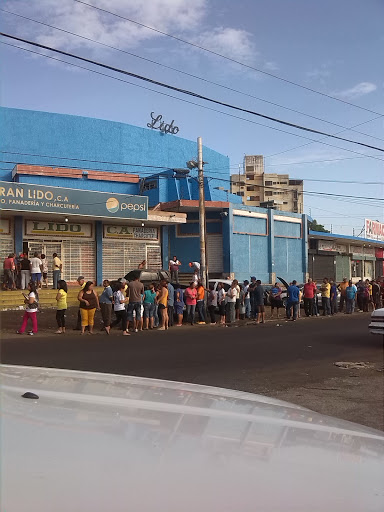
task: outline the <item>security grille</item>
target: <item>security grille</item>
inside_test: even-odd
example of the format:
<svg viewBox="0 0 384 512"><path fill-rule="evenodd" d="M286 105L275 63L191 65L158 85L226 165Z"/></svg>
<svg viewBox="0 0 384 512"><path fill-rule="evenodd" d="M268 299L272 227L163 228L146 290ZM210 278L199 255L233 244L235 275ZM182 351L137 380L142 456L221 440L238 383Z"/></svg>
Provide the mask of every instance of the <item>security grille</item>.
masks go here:
<svg viewBox="0 0 384 512"><path fill-rule="evenodd" d="M63 278L67 281L72 282L76 281L79 276L84 276L86 280L94 281L96 277L96 258L95 241L83 241L67 240L63 242L63 254L62 258L63 266Z"/></svg>
<svg viewBox="0 0 384 512"><path fill-rule="evenodd" d="M57 253L59 258L62 259L62 241L53 241L47 242L43 240L35 240L33 241L29 241L28 244L29 258L33 257L33 256L36 251L39 255L45 254L47 260L48 266L48 283L51 284L53 283L52 265L52 257L53 253ZM67 277L62 276L63 280Z"/></svg>
<svg viewBox="0 0 384 512"><path fill-rule="evenodd" d="M208 268L210 273L223 273L223 245L222 234L209 234L207 237L207 252Z"/></svg>
<svg viewBox="0 0 384 512"><path fill-rule="evenodd" d="M148 245L144 242L120 241L103 240L103 278L111 280L120 278L133 269L137 269L139 264L144 260L147 260L147 268L161 269L161 249L160 245Z"/></svg>

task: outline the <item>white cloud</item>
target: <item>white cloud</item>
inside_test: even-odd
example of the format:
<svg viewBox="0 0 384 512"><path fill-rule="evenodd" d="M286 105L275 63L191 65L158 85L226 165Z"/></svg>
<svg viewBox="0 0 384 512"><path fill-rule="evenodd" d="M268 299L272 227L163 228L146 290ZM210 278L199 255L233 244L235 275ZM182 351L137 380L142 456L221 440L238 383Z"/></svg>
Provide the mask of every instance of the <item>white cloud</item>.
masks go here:
<svg viewBox="0 0 384 512"><path fill-rule="evenodd" d="M370 82L362 82L350 88L341 91L337 91L332 94L342 99L352 100L373 92L377 89L376 85Z"/></svg>
<svg viewBox="0 0 384 512"><path fill-rule="evenodd" d="M201 34L194 41L195 43L221 54L246 63L254 62L255 57L259 56L251 39L252 35L248 32L244 30L227 27L219 27Z"/></svg>
<svg viewBox="0 0 384 512"><path fill-rule="evenodd" d="M268 71L277 71L279 68L277 64L273 61L268 61L264 63L264 69Z"/></svg>
<svg viewBox="0 0 384 512"><path fill-rule="evenodd" d="M100 42L125 49L135 47L146 40L163 38L160 34L122 19L75 2L71 0L41 0L34 2L27 0L8 1L6 6L10 10L53 25L71 32L77 33ZM187 0L154 0L140 2L136 0L93 0L94 5L135 20L164 32L171 32L175 33L196 29L206 13L206 5L208 0L195 0L191 3ZM43 44L69 49L85 47L95 50L94 43L44 26L31 23L23 22L20 26L20 31L25 35L34 36L35 40Z"/></svg>

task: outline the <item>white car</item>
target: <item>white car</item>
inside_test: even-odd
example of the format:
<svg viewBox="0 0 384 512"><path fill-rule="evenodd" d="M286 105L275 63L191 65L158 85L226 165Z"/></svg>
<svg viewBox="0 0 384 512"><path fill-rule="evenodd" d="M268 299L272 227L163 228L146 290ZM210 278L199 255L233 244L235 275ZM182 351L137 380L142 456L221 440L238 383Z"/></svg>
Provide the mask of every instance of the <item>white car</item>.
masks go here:
<svg viewBox="0 0 384 512"><path fill-rule="evenodd" d="M70 511L115 512L217 512L221 511L306 512L380 512L384 510L384 432L321 415L301 407L263 396L205 386L135 377L47 368L5 366L1 368L1 454L0 509L7 512L66 512Z"/></svg>
<svg viewBox="0 0 384 512"><path fill-rule="evenodd" d="M380 308L372 312L371 317L371 321L369 325L369 330L371 334L373 334L384 335L384 308Z"/></svg>

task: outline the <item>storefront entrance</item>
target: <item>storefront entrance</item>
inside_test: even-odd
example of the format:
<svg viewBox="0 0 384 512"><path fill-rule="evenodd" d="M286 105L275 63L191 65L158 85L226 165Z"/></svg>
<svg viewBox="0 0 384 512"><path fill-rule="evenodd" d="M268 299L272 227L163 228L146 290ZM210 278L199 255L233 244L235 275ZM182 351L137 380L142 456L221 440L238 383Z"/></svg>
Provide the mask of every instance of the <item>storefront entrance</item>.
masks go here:
<svg viewBox="0 0 384 512"><path fill-rule="evenodd" d="M95 241L73 240L66 240L60 241L48 240L31 240L24 243L24 250L28 250L30 258L36 252L45 254L48 262L48 283L52 284L53 280L52 271L52 257L53 253L57 253L63 264L62 278L70 283L74 283L81 274L86 278L93 281L96 276L95 261L96 257L95 252Z"/></svg>

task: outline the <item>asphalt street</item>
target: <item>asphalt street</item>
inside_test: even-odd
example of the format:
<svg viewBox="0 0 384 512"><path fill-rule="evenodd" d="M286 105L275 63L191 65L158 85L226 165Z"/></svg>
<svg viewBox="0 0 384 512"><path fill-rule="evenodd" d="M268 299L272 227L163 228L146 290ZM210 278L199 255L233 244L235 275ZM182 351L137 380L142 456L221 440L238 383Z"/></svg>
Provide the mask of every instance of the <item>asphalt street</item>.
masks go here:
<svg viewBox="0 0 384 512"><path fill-rule="evenodd" d="M143 331L124 338L118 330L109 336L103 333L81 336L77 331L69 330L64 336L44 333L34 337L13 335L6 329L2 330L1 358L3 363L10 364L52 367L141 376L196 383L259 393L300 404L314 410L384 430L383 393L383 337L370 335L368 331L369 315L360 313L351 316L339 315L329 318L302 318L296 322L270 321L263 325L241 325L237 327L201 326L172 327L167 331ZM371 368L355 370L341 369L333 364L341 361L371 363Z"/></svg>

